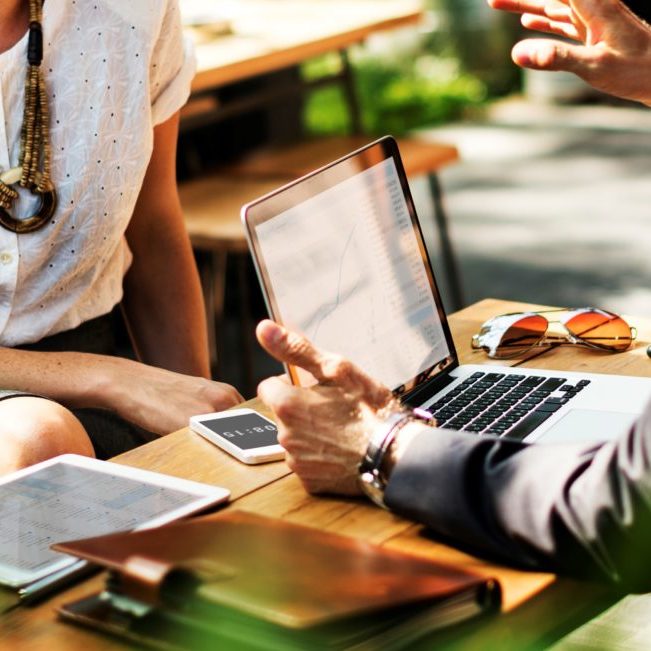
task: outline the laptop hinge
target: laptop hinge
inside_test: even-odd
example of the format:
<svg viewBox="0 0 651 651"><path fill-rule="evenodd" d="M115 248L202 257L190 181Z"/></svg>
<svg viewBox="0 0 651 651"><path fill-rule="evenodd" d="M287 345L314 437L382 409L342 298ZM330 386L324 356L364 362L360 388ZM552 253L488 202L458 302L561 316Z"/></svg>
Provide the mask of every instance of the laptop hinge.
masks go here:
<svg viewBox="0 0 651 651"><path fill-rule="evenodd" d="M408 394L402 397L401 402L412 407L416 407L421 405L457 379L446 372L446 373L440 376L433 378L425 383L424 386L420 386Z"/></svg>

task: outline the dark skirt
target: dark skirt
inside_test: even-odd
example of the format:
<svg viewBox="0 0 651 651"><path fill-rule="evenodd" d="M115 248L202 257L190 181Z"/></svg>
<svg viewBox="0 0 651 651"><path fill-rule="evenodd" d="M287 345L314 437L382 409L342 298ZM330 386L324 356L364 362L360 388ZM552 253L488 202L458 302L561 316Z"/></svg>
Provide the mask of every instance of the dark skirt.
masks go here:
<svg viewBox="0 0 651 651"><path fill-rule="evenodd" d="M113 312L84 323L74 329L48 337L36 343L17 347L21 349L45 352L80 352L114 356L124 353L124 342L120 340L119 333L124 331L119 308L116 308ZM91 440L97 457L101 459L108 459L159 437L121 418L112 411L101 409L73 409L72 411L84 426ZM26 395L34 395L3 388L0 392L0 400Z"/></svg>

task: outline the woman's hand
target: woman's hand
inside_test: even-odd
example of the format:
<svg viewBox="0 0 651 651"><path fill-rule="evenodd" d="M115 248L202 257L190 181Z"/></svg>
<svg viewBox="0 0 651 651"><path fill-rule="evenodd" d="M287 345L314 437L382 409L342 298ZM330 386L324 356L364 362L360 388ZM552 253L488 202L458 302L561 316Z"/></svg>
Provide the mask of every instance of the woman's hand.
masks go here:
<svg viewBox="0 0 651 651"><path fill-rule="evenodd" d="M257 394L274 412L279 428L279 442L287 452L287 464L297 473L308 492L317 493L327 492L353 495L358 493L357 468L368 446L370 434L382 422L376 415L377 410L390 404L394 399L390 390L341 357L319 351L304 338L270 321L263 321L257 328L258 341L266 351L279 361L304 368L317 379L318 384L309 388L293 387L283 378L271 378L261 383Z"/></svg>
<svg viewBox="0 0 651 651"><path fill-rule="evenodd" d="M107 398L106 407L114 410L123 418L156 434L163 435L187 426L190 416L223 410L241 403L244 399L235 388L227 384L213 381L200 377L184 375L120 358L106 358L105 362L108 369L107 380L104 391Z"/></svg>
<svg viewBox="0 0 651 651"><path fill-rule="evenodd" d="M651 106L651 27L636 15L620 0L486 0L493 8L522 14L522 24L527 28L571 39L580 43L576 44L550 39L527 39L514 46L512 55L515 63L523 67L549 71L562 70L574 73L599 90L622 98L636 100Z"/></svg>

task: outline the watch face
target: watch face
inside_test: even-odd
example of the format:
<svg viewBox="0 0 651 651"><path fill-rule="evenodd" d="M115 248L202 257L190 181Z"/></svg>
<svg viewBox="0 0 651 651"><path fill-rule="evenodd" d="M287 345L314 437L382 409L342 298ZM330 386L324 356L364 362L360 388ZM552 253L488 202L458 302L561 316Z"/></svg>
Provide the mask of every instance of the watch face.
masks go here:
<svg viewBox="0 0 651 651"><path fill-rule="evenodd" d="M246 450L262 447L277 445L277 428L275 424L256 413L251 413L200 421L203 425L241 449Z"/></svg>

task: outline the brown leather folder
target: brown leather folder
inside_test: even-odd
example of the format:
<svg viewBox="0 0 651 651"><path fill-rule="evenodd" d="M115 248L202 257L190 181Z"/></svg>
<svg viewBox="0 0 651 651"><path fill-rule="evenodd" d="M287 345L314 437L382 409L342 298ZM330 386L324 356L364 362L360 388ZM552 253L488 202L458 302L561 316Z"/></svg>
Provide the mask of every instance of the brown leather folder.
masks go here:
<svg viewBox="0 0 651 651"><path fill-rule="evenodd" d="M400 648L427 632L495 608L499 603L499 585L464 571L388 550L361 541L239 511L230 512L147 531L111 535L55 545L54 549L85 559L111 570L105 593L63 607L60 616L161 648L208 649L222 642L229 649L365 649Z"/></svg>

